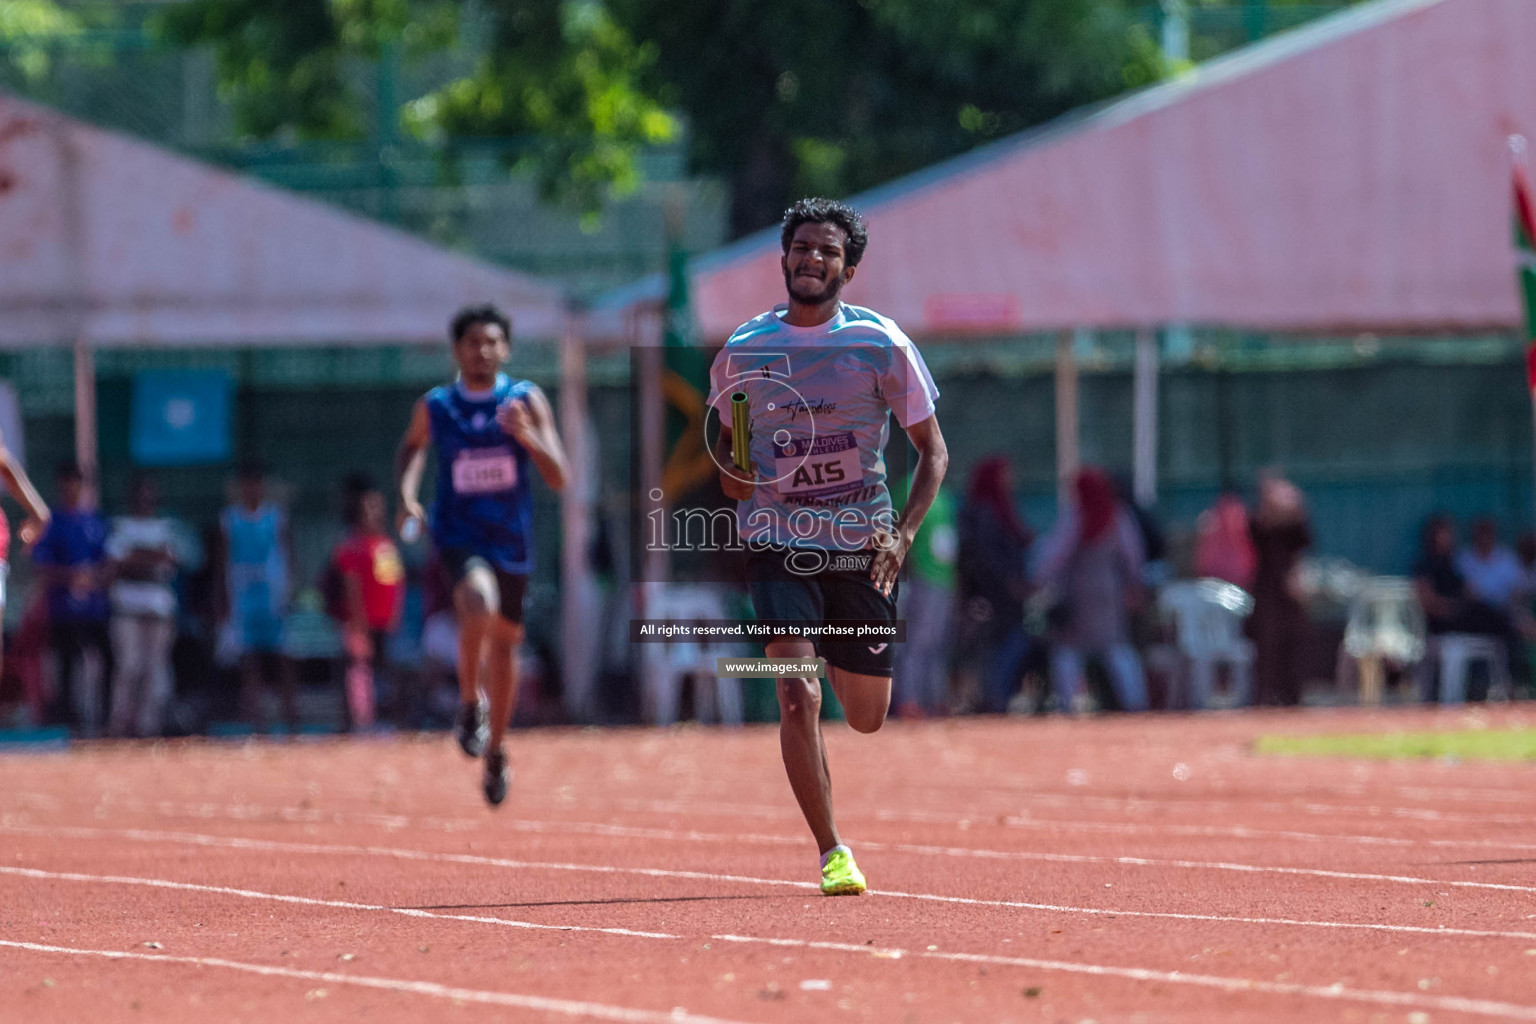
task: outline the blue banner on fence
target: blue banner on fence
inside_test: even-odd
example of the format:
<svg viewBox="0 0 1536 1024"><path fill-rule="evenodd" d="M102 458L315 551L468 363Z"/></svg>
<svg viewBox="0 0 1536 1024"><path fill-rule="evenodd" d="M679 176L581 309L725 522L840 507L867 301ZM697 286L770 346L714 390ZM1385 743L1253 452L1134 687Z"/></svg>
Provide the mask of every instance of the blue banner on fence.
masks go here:
<svg viewBox="0 0 1536 1024"><path fill-rule="evenodd" d="M231 456L231 381L226 372L215 370L192 370L184 371L140 371L133 380L130 447L134 463L145 466L171 466L223 462Z"/></svg>

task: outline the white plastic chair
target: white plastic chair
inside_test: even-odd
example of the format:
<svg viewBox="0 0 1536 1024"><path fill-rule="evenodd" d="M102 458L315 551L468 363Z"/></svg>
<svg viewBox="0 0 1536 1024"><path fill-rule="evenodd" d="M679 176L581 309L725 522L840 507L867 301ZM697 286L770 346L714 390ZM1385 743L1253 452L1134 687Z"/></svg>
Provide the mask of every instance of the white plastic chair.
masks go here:
<svg viewBox="0 0 1536 1024"><path fill-rule="evenodd" d="M741 645L727 642L705 643L692 638L640 645L650 662L644 676L643 713L654 725L666 726L676 723L683 684L689 677L693 679L697 719L735 726L743 723L743 702L740 678L716 676L717 658L739 656ZM656 584L647 591L645 619L676 622L728 619L723 595L706 586L683 584Z"/></svg>
<svg viewBox="0 0 1536 1024"><path fill-rule="evenodd" d="M1158 593L1159 611L1173 619L1181 660L1188 669L1187 679L1181 678L1175 685L1169 705L1180 706L1182 697L1187 697L1189 706L1198 709L1211 705L1217 667L1226 665L1230 673L1226 706L1243 706L1249 703L1254 647L1242 634L1242 623L1252 611L1253 598L1241 588L1222 580L1208 578L1171 582Z"/></svg>
<svg viewBox="0 0 1536 1024"><path fill-rule="evenodd" d="M1373 577L1360 586L1351 602L1338 662L1337 682L1341 691L1357 680L1360 703L1368 705L1380 704L1384 688L1385 670L1388 664L1406 667L1418 664L1426 653L1426 629L1424 616L1411 580L1397 577Z"/></svg>

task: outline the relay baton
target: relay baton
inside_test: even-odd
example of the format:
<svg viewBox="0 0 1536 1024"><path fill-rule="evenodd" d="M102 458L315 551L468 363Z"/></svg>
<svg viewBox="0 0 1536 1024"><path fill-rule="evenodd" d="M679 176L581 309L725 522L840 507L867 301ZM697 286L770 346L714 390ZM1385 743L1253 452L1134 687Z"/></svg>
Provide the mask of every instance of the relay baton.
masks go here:
<svg viewBox="0 0 1536 1024"><path fill-rule="evenodd" d="M733 460L737 469L745 473L752 473L750 451L750 411L748 395L744 392L738 391L731 395L731 406L733 437Z"/></svg>

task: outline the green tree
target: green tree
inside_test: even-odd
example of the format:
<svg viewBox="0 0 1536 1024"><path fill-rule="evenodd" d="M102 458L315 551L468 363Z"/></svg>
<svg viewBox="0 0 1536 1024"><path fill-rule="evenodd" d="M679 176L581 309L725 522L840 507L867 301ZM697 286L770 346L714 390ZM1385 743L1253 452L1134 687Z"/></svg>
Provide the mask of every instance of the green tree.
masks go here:
<svg viewBox="0 0 1536 1024"><path fill-rule="evenodd" d="M286 131L305 137L357 137L367 130L347 74L347 59L377 55L388 45L416 54L457 41L477 54L473 70L422 96L402 97L406 125L449 146L463 137L519 137L547 195L595 212L606 189L634 185L639 149L675 137L674 112L688 123L695 169L729 179L733 196L732 227L738 234L772 222L797 193L848 194L1161 76L1159 53L1126 0L483 0L473 6L445 0L187 0L169 10L163 21L172 37L186 43L212 43L218 55L221 82L243 129L260 138ZM464 38L471 11L485 27L473 41Z"/></svg>
<svg viewBox="0 0 1536 1024"><path fill-rule="evenodd" d="M632 186L638 178L636 163L640 148L669 140L677 128L671 116L638 85L652 52L627 35L598 0L483 0L472 9L451 0L188 0L169 9L161 20L166 35L184 45L211 44L217 56L221 89L232 103L240 129L258 139L289 132L303 138L357 139L367 134L369 105L359 93L358 58L420 60L463 41L473 13L490 22L486 37L473 48L474 69L423 95L402 97L401 120L418 135L446 142L476 136L519 140L517 163L535 172L547 198L569 202L585 212L595 213L607 188Z"/></svg>
<svg viewBox="0 0 1536 1024"><path fill-rule="evenodd" d="M52 0L0 0L0 61L17 69L27 78L38 78L48 69L50 49L62 41L74 35L81 29L81 18Z"/></svg>
<svg viewBox="0 0 1536 1024"><path fill-rule="evenodd" d="M686 122L694 169L730 181L735 234L770 224L797 194L855 192L1162 77L1167 70L1150 32L1158 0L560 0L180 0L156 19L167 38L186 45L211 45L217 57L221 94L232 104L238 129L252 138L360 139L395 121L450 153L464 139L493 139L536 176L546 196L595 215L607 191L635 185L642 148L674 139ZM1186 0L1198 60L1351 0ZM39 76L56 41L76 32L100 5L49 0L0 0L0 59ZM401 109L375 112L367 61L382 59L419 71L402 79L434 83L389 99Z"/></svg>
<svg viewBox="0 0 1536 1024"><path fill-rule="evenodd" d="M837 3L800 0L612 0L617 18L637 37L653 41L660 53L648 81L660 97L687 117L697 167L728 177L732 184L734 229L738 234L772 222L798 193L848 194L1161 77L1160 52L1129 6L1114 0L865 0Z"/></svg>

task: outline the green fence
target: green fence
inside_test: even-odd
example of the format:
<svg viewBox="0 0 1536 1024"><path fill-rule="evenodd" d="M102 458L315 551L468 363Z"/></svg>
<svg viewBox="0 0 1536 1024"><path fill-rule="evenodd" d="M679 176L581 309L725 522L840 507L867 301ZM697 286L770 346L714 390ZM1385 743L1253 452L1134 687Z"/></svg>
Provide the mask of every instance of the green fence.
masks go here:
<svg viewBox="0 0 1536 1024"><path fill-rule="evenodd" d="M1506 338L1317 346L1309 357L1304 344L1264 344L1237 337L1164 369L1160 381L1159 511L1176 532L1187 529L1224 483L1245 489L1265 468L1279 468L1301 484L1312 504L1319 550L1382 572L1403 572L1410 561L1419 523L1434 509L1462 518L1491 513L1509 536L1532 525L1532 416L1517 345ZM414 399L449 375L446 346L323 350L102 352L98 356L99 443L105 508L117 512L132 465L127 441L132 379L138 369L223 368L235 383L234 457L229 464L159 471L166 507L195 525L211 525L225 500L234 462L251 457L268 463L292 509L300 579L314 579L339 528L339 486L345 475L361 470L388 481L393 451ZM959 492L972 465L994 451L1013 458L1021 502L1036 529L1048 528L1055 511L1054 381L1043 340L1017 340L961 349L925 345L943 394L938 408L953 458L949 482ZM71 362L67 350L0 354L0 376L11 381L21 397L29 467L50 496L49 466L73 453ZM1084 354L1079 397L1082 459L1116 469L1130 467L1132 386L1126 339L1108 336ZM597 496L612 537L624 537L633 454L626 357L594 361L590 406L599 456ZM541 488L535 505L541 546L535 593L554 594L558 564L558 506ZM558 403L555 352L531 345L515 352L514 367L539 381Z"/></svg>

